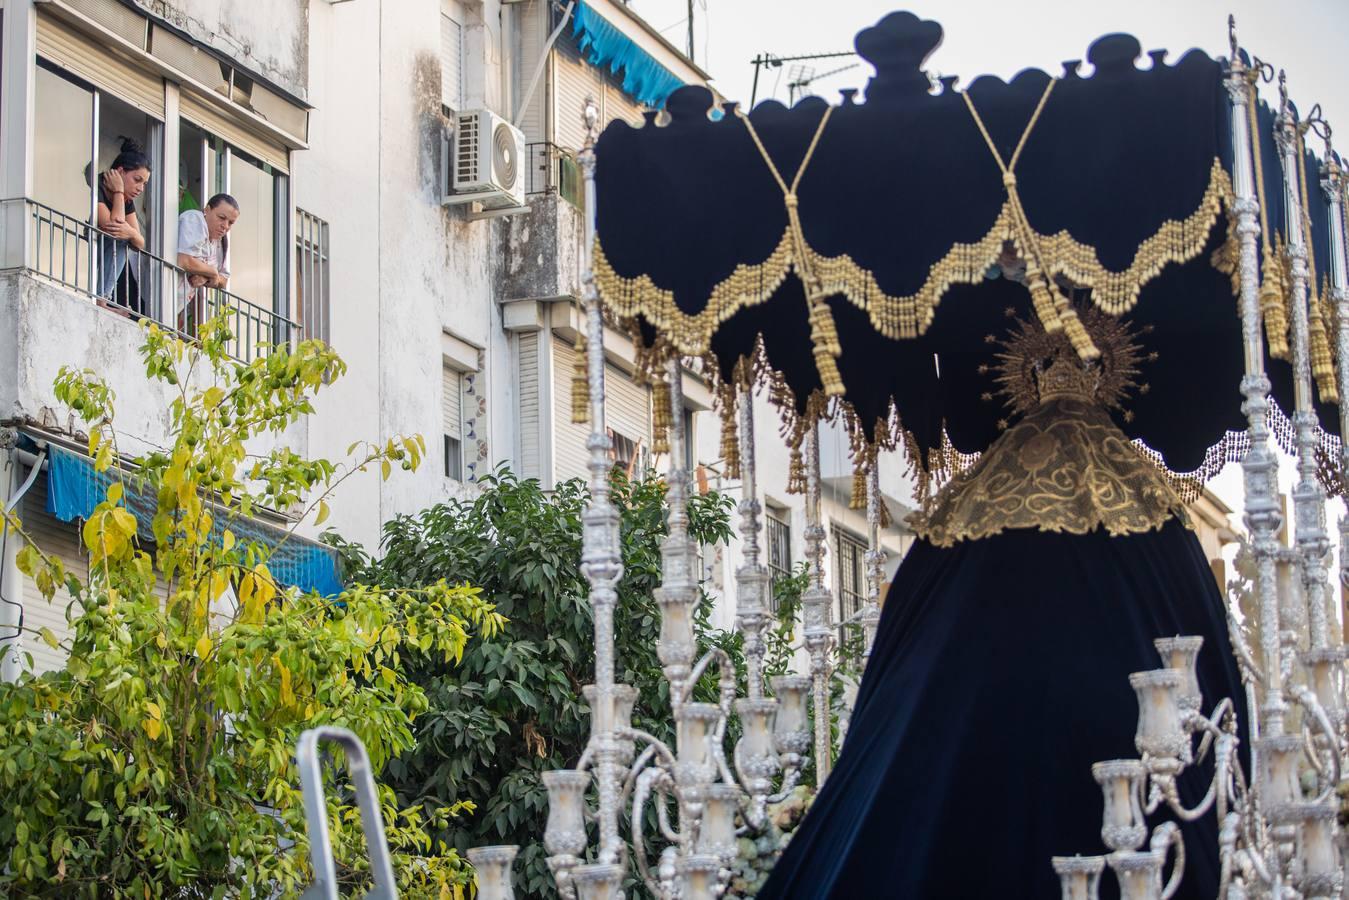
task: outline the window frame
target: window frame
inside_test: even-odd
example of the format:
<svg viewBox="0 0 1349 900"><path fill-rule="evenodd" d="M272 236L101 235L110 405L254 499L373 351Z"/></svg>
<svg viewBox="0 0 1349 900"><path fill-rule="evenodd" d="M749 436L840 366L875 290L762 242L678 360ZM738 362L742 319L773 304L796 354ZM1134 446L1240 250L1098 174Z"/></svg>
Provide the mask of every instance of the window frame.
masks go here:
<svg viewBox="0 0 1349 900"><path fill-rule="evenodd" d="M790 509L772 506L765 506L765 561L770 577L769 607L771 611L777 613L778 605L776 593L773 589L781 581L791 577L792 567Z"/></svg>
<svg viewBox="0 0 1349 900"><path fill-rule="evenodd" d="M331 346L331 251L329 222L297 206L295 210L295 281L294 294L298 321L303 339L318 339Z"/></svg>
<svg viewBox="0 0 1349 900"><path fill-rule="evenodd" d="M464 386L464 372L442 360L442 392L451 375L458 397L454 408L458 410L457 435L448 434L448 418L445 414L445 399L442 395L442 476L458 483L463 483L466 470L464 456L464 413L463 408Z"/></svg>
<svg viewBox="0 0 1349 900"><path fill-rule="evenodd" d="M833 527L835 590L839 611L838 627L840 644L844 643L848 627L854 627L859 623L848 624L848 620L860 613L866 601L866 554L869 548L868 543L846 528L835 524ZM849 578L845 578L845 566L850 567Z"/></svg>

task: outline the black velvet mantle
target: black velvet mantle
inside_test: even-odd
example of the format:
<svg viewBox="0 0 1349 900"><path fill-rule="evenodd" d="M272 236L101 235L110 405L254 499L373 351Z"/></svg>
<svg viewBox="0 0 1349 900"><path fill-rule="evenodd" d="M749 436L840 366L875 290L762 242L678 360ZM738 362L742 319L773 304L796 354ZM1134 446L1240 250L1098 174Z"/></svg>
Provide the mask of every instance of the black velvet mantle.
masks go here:
<svg viewBox="0 0 1349 900"><path fill-rule="evenodd" d="M1157 531L1118 537L1014 531L944 549L919 541L905 558L892 584L840 758L760 895L761 900L832 898L1046 898L1060 895L1050 856L1105 853L1099 838L1103 797L1089 770L1094 761L1138 757L1133 742L1138 706L1127 675L1161 666L1153 638L1178 634L1204 636L1199 673L1206 711L1224 696L1233 698L1245 723L1244 695L1228 640L1221 596L1195 536L1174 520ZM1180 898L1213 898L1218 885L1217 826L1213 813L1184 828L1187 862ZM1201 767L1182 775L1181 790L1189 806L1201 800L1206 774ZM1110 874L1103 877L1103 896L1117 896Z"/></svg>

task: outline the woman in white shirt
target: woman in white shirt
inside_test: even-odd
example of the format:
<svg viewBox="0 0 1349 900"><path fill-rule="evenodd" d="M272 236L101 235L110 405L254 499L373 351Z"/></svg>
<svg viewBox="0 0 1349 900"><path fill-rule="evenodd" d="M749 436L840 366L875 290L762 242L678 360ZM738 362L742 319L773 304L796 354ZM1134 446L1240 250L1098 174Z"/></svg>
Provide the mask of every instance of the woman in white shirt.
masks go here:
<svg viewBox="0 0 1349 900"><path fill-rule="evenodd" d="M181 305L179 316L179 329L188 335L194 334L196 327L209 318L205 303L207 288L226 289L229 277L228 233L241 215L238 200L229 194L221 193L211 197L203 209L186 211L180 214L178 223L177 264L185 273L180 287Z"/></svg>

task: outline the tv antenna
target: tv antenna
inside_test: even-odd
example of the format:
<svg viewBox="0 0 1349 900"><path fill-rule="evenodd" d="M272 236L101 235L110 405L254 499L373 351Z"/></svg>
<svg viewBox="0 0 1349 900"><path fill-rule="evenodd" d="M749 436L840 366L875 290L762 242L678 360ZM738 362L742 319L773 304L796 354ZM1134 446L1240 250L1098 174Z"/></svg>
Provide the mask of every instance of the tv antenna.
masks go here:
<svg viewBox="0 0 1349 900"><path fill-rule="evenodd" d="M757 90L760 72L763 67L780 68L787 63L857 56L855 51L838 52L785 56L765 52L758 55L751 61L755 68L754 77L749 107L752 109L757 98ZM789 70L789 77L793 79L789 84L789 90L809 84L810 80L824 77L824 75L816 75L811 69L809 78L803 82L799 75L792 74L808 71L808 67L795 67Z"/></svg>

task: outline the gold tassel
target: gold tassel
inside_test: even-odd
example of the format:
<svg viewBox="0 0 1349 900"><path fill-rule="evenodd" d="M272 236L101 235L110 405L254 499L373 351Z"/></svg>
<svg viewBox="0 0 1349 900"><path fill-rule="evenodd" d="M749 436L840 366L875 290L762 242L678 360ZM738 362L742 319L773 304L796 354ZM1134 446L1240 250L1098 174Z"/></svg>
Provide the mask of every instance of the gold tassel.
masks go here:
<svg viewBox="0 0 1349 900"><path fill-rule="evenodd" d="M810 302L810 310L811 336L814 347L813 355L825 394L831 396L840 396L844 394L844 386L836 362L841 353L841 347L831 312L828 306L823 300Z"/></svg>
<svg viewBox="0 0 1349 900"><path fill-rule="evenodd" d="M799 447L793 447L790 452L788 481L786 487L787 494L805 494L807 487L804 463L802 453Z"/></svg>
<svg viewBox="0 0 1349 900"><path fill-rule="evenodd" d="M740 455L738 433L735 416L735 409L733 404L725 404L722 410L722 417L721 444L719 453L725 465L725 476L732 480L740 478Z"/></svg>
<svg viewBox="0 0 1349 900"><path fill-rule="evenodd" d="M1286 360L1290 358L1288 342L1288 328L1282 263L1267 243L1264 249L1261 267L1262 278L1259 296L1262 315L1264 320L1268 350L1271 357Z"/></svg>
<svg viewBox="0 0 1349 900"><path fill-rule="evenodd" d="M1322 402L1339 404L1335 369L1323 313L1323 305L1320 297L1313 290L1308 298L1309 320L1309 350L1311 369L1316 381L1318 394Z"/></svg>
<svg viewBox="0 0 1349 900"><path fill-rule="evenodd" d="M854 468L849 508L853 510L866 510L868 489L867 482L867 471L864 465L859 462Z"/></svg>
<svg viewBox="0 0 1349 900"><path fill-rule="evenodd" d="M588 354L585 336L578 334L575 344L573 373L571 385L571 415L573 424L588 424L590 417L590 398L588 374Z"/></svg>
<svg viewBox="0 0 1349 900"><path fill-rule="evenodd" d="M882 498L879 505L880 511L880 517L879 524L882 529L886 529L890 527L892 523L892 519L887 505Z"/></svg>
<svg viewBox="0 0 1349 900"><path fill-rule="evenodd" d="M658 378L652 386L654 410L652 452L656 454L667 454L671 451L669 438L672 425L671 391L668 382L663 378Z"/></svg>

